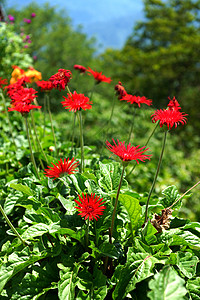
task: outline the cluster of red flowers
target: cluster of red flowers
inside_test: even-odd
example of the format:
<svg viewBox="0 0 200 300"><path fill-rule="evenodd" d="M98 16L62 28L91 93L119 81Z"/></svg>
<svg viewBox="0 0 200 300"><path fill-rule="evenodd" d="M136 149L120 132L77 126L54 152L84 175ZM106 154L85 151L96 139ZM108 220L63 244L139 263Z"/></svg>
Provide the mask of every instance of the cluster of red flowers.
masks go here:
<svg viewBox="0 0 200 300"><path fill-rule="evenodd" d="M49 80L50 81L52 82L54 88L59 89L59 91L64 90L72 76L72 74L70 70L60 69L59 68L58 72L50 77Z"/></svg>
<svg viewBox="0 0 200 300"><path fill-rule="evenodd" d="M29 78L25 76L17 80L17 82L9 85L4 88L7 89L7 93L11 100L11 107L8 108L8 111L16 111L20 112L23 116L27 115L30 111L31 110L35 108L39 109L42 107L35 105L31 104L37 96L36 95L37 91L35 89L31 88L27 88L25 85L30 82Z"/></svg>
<svg viewBox="0 0 200 300"><path fill-rule="evenodd" d="M168 128L169 131L174 125L175 129L179 124L185 125L187 121L187 117L186 119L187 114L180 112L181 108L178 102L175 97L171 100L169 97L170 102L169 100L168 108L166 109L159 109L151 116L152 118L152 122L155 123L158 121L160 121L160 127L163 127L161 126L166 125Z"/></svg>
<svg viewBox="0 0 200 300"><path fill-rule="evenodd" d="M91 102L90 102L88 97L84 96L84 94L78 94L75 90L73 94L66 94L69 96L67 97L62 96L65 100L61 102L63 106L64 107L70 111L76 112L76 111L81 109L85 110L90 109L92 108L91 104L93 103Z"/></svg>
<svg viewBox="0 0 200 300"><path fill-rule="evenodd" d="M85 73L86 72L86 68L84 66L80 65L76 65L78 64L74 65L74 69L79 71L81 73Z"/></svg>
<svg viewBox="0 0 200 300"><path fill-rule="evenodd" d="M2 79L4 78L0 77L0 88L4 87L2 86L8 83L7 80L8 79Z"/></svg>

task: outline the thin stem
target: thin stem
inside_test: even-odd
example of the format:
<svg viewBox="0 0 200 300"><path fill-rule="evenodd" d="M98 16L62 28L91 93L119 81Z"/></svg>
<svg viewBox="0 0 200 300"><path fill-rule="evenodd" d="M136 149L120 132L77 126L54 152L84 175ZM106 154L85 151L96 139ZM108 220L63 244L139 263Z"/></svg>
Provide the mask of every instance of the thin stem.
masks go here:
<svg viewBox="0 0 200 300"><path fill-rule="evenodd" d="M113 212L112 217L110 232L110 243L112 243L112 237L114 225L115 218L117 207L119 195L121 187L122 182L125 169L125 165L123 165L122 173L121 176L118 189L116 198Z"/></svg>
<svg viewBox="0 0 200 300"><path fill-rule="evenodd" d="M96 82L95 82L91 91L90 96L90 102L92 100L93 94L96 86Z"/></svg>
<svg viewBox="0 0 200 300"><path fill-rule="evenodd" d="M156 129L159 123L158 121L156 124L156 125L152 131L149 137L148 138L148 139L145 144L144 146L146 147L148 144ZM137 165L138 165L136 161L135 163L131 170L127 175L128 176L133 172L136 166Z"/></svg>
<svg viewBox="0 0 200 300"><path fill-rule="evenodd" d="M90 222L89 221L89 217L86 222L86 225L85 238L86 252L88 250L89 236L89 226Z"/></svg>
<svg viewBox="0 0 200 300"><path fill-rule="evenodd" d="M45 92L44 101L44 107L43 122L43 137L45 137L46 125L46 112L47 108L46 110L47 104L47 96Z"/></svg>
<svg viewBox="0 0 200 300"><path fill-rule="evenodd" d="M72 135L72 149L73 151L74 137L75 128L76 118L76 111L73 116L73 122Z"/></svg>
<svg viewBox="0 0 200 300"><path fill-rule="evenodd" d="M28 125L27 116L24 117L25 120L26 132L28 140L31 157L31 160L34 166L38 179L40 180L40 178L36 164L33 153L31 143L29 134Z"/></svg>
<svg viewBox="0 0 200 300"><path fill-rule="evenodd" d="M167 135L168 131L165 131L163 142L162 148L158 164L156 172L154 178L150 191L148 197L146 205L145 216L145 223L147 222L148 216L148 208L151 195L154 189L155 185L157 179L161 164L162 160L165 147Z"/></svg>
<svg viewBox="0 0 200 300"><path fill-rule="evenodd" d="M71 95L72 94L67 84L66 88L69 94Z"/></svg>
<svg viewBox="0 0 200 300"><path fill-rule="evenodd" d="M84 172L84 148L83 133L82 119L82 115L80 110L79 112L79 124L80 134L80 138L81 154L81 160L80 171L81 173Z"/></svg>
<svg viewBox="0 0 200 300"><path fill-rule="evenodd" d="M37 152L38 151L38 147L36 143L35 144L35 140L32 133L30 123L28 119L27 118L28 127L29 131L30 139L32 142L35 152Z"/></svg>
<svg viewBox="0 0 200 300"><path fill-rule="evenodd" d="M38 144L41 151L47 163L48 163L48 160L46 156L45 152L44 152L38 137L35 123L34 118L33 111L31 111L31 119L34 131L34 133L36 138L37 144Z"/></svg>
<svg viewBox="0 0 200 300"><path fill-rule="evenodd" d="M57 148L55 135L54 130L52 117L50 107L50 101L48 95L47 97L47 104L49 115L50 120L51 124L52 133L54 141L54 143L57 155L58 155L58 149Z"/></svg>
<svg viewBox="0 0 200 300"><path fill-rule="evenodd" d="M170 209L180 200L189 192L199 184L200 184L200 181L198 182L194 185L188 190L180 197L170 206L166 209Z"/></svg>
<svg viewBox="0 0 200 300"><path fill-rule="evenodd" d="M14 233L21 241L25 246L26 244L25 242L20 235L12 224L11 222L5 213L2 206L1 205L0 203L0 210L8 225L9 225L11 229Z"/></svg>
<svg viewBox="0 0 200 300"><path fill-rule="evenodd" d="M7 117L9 127L11 136L12 137L12 141L15 147L16 148L17 148L16 145L13 135L13 131L10 120L6 104L5 98L2 91L1 90L0 88L0 92L3 102L4 109Z"/></svg>

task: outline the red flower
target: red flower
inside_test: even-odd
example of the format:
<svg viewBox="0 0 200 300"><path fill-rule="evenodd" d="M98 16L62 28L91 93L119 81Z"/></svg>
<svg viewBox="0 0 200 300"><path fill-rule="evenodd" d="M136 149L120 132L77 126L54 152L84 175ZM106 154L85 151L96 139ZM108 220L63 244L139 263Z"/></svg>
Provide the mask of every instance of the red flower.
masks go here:
<svg viewBox="0 0 200 300"><path fill-rule="evenodd" d="M164 126L162 125L167 125L169 131L174 125L175 127L175 128L181 123L183 126L187 121L186 116L188 115L184 113L182 113L178 110L170 109L161 109L156 111L155 112L152 116L151 114L152 120L152 122L155 123L158 121L160 121L160 127Z"/></svg>
<svg viewBox="0 0 200 300"><path fill-rule="evenodd" d="M2 86L8 83L7 80L8 79L2 79L2 77L0 77L0 88L2 88Z"/></svg>
<svg viewBox="0 0 200 300"><path fill-rule="evenodd" d="M112 81L110 77L106 77L105 75L102 75L102 72L93 71L90 67L89 69L88 67L87 72L91 74L87 74L90 75L92 75L97 82L97 84L101 82L105 82L110 83Z"/></svg>
<svg viewBox="0 0 200 300"><path fill-rule="evenodd" d="M132 104L136 104L140 107L141 104L147 104L148 106L152 105L152 100L147 99L145 96L139 97L141 96L135 96L134 94L134 96L130 94L127 94L121 98L120 101L124 101L123 100L127 101L127 102Z"/></svg>
<svg viewBox="0 0 200 300"><path fill-rule="evenodd" d="M50 169L45 169L45 176L52 178L54 178L53 180L60 177L64 174L72 174L78 170L76 169L79 164L79 162L75 161L75 159L73 157L71 161L69 161L69 157L66 161L66 157L63 162L61 158L56 164L50 163L54 166L52 167L50 166L46 167Z"/></svg>
<svg viewBox="0 0 200 300"><path fill-rule="evenodd" d="M52 82L51 81L47 81L41 80L42 81L37 81L36 83L38 87L40 87L42 92L44 91L48 91L53 89L54 87Z"/></svg>
<svg viewBox="0 0 200 300"><path fill-rule="evenodd" d="M81 72L79 73L85 73L86 72L86 68L84 66L80 65L74 65L74 69L75 69L79 71Z"/></svg>
<svg viewBox="0 0 200 300"><path fill-rule="evenodd" d="M63 69L59 69L57 73L51 76L49 80L52 81L53 85L53 87L60 90L60 92L62 88L64 90L68 83L71 78L71 71Z"/></svg>
<svg viewBox="0 0 200 300"><path fill-rule="evenodd" d="M9 106L8 111L17 111L21 113L23 115L25 115L29 113L30 111L31 110L35 108L41 109L40 108L42 107L40 106L39 106L28 104L24 102L25 103L21 102L17 102L19 103L14 104L14 106L10 108Z"/></svg>
<svg viewBox="0 0 200 300"><path fill-rule="evenodd" d="M14 104L22 103L23 104L29 104L38 96L34 95L38 92L35 89L31 88L25 88L21 86L21 88L19 85L19 88L17 88L11 91L9 91L9 95L12 100L11 103Z"/></svg>
<svg viewBox="0 0 200 300"><path fill-rule="evenodd" d="M94 218L96 221L99 216L103 214L103 210L107 207L101 205L105 203L105 201L102 202L103 198L99 199L101 197L99 196L95 196L95 193L90 195L84 195L82 192L82 199L80 195L78 195L79 199L79 201L77 200L75 200L78 206L74 207L80 212L79 215L80 215L86 219L89 218L89 220L92 220Z"/></svg>
<svg viewBox="0 0 200 300"><path fill-rule="evenodd" d="M21 78L16 80L18 81L14 83L4 87L4 89L7 89L7 93L9 96L10 97L11 97L13 93L18 91L18 90L22 88L20 87L26 86L26 83L30 83L30 81L28 77L24 76Z"/></svg>
<svg viewBox="0 0 200 300"><path fill-rule="evenodd" d="M68 92L68 97L64 97L64 96L62 97L66 99L60 103L66 108L64 109L69 109L69 111L73 111L76 112L76 111L81 109L85 110L90 109L92 108L91 104L93 103L89 101L89 98L84 96L84 94L78 94L75 90L73 94L69 94Z"/></svg>
<svg viewBox="0 0 200 300"><path fill-rule="evenodd" d="M149 155L143 154L143 153L147 151L150 148L145 149L145 146L141 148L138 147L140 147L139 145L135 147L130 145L130 143L126 146L125 147L125 142L120 142L117 139L118 145L116 143L112 138L114 145L112 145L107 141L106 140L107 148L107 149L114 153L116 155L123 161L130 161L135 160L138 164L140 159L140 161L146 161L144 160L149 159L150 161L150 157L153 155Z"/></svg>
<svg viewBox="0 0 200 300"><path fill-rule="evenodd" d="M168 105L169 109L170 110L174 110L178 111L182 109L181 108L178 102L175 97L171 100L168 96L169 101L170 100Z"/></svg>
<svg viewBox="0 0 200 300"><path fill-rule="evenodd" d="M120 96L117 98L121 99L123 96L127 95L127 93L125 89L122 85L120 81L119 81L117 85L115 85L115 90L118 92L116 93Z"/></svg>

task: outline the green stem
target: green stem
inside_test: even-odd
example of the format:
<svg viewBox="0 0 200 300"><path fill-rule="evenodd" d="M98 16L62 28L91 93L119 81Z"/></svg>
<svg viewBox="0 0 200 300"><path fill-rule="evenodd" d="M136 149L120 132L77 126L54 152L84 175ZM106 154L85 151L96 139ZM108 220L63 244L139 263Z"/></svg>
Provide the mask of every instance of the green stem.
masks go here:
<svg viewBox="0 0 200 300"><path fill-rule="evenodd" d="M57 148L55 135L54 130L52 117L50 107L50 100L48 96L47 99L47 104L49 116L51 124L52 133L54 141L54 143L57 155L58 155L58 149Z"/></svg>
<svg viewBox="0 0 200 300"><path fill-rule="evenodd" d="M75 128L76 118L76 111L73 116L73 122L72 135L72 149L73 151L74 137Z"/></svg>
<svg viewBox="0 0 200 300"><path fill-rule="evenodd" d="M92 101L92 99L96 85L96 82L95 82L91 91L90 96L90 101Z"/></svg>
<svg viewBox="0 0 200 300"><path fill-rule="evenodd" d="M44 108L43 123L43 137L45 137L46 125L46 112L47 108L46 110L47 104L47 96L45 92L44 101Z"/></svg>
<svg viewBox="0 0 200 300"><path fill-rule="evenodd" d="M168 131L165 131L163 142L162 148L158 164L156 172L154 178L150 191L148 197L146 205L145 216L145 223L147 222L148 216L148 208L151 195L154 189L155 185L157 179L161 164L162 160L165 147L167 135Z"/></svg>
<svg viewBox="0 0 200 300"><path fill-rule="evenodd" d="M4 109L6 114L9 127L12 140L13 144L14 144L15 148L17 148L16 145L13 135L13 131L10 120L6 104L5 98L0 88L0 92L3 102Z"/></svg>
<svg viewBox="0 0 200 300"><path fill-rule="evenodd" d="M24 117L25 120L26 132L28 140L31 157L31 160L34 166L38 179L40 180L40 178L36 164L33 153L31 143L29 134L28 125L27 116Z"/></svg>
<svg viewBox="0 0 200 300"><path fill-rule="evenodd" d="M30 124L29 120L27 120L28 126L29 131L30 139L32 142L35 152L38 152L38 148L35 142L35 140L32 133Z"/></svg>
<svg viewBox="0 0 200 300"><path fill-rule="evenodd" d="M5 213L2 206L1 205L0 203L0 210L8 225L9 225L11 229L14 233L21 241L25 246L26 244L25 242L20 235L12 224L11 222Z"/></svg>
<svg viewBox="0 0 200 300"><path fill-rule="evenodd" d="M79 117L79 123L80 135L80 139L81 155L81 160L80 171L81 173L84 172L84 148L83 133L82 119L82 115L80 110L78 115Z"/></svg>
<svg viewBox="0 0 200 300"><path fill-rule="evenodd" d="M31 119L34 131L35 137L36 137L37 145L39 145L39 147L47 163L48 163L48 160L46 156L45 152L44 152L38 137L35 123L34 118L33 112L31 109Z"/></svg>
<svg viewBox="0 0 200 300"><path fill-rule="evenodd" d="M88 250L89 236L89 226L90 222L89 221L89 217L86 222L86 225L85 238L86 252Z"/></svg>
<svg viewBox="0 0 200 300"><path fill-rule="evenodd" d="M156 129L159 123L158 121L156 124L156 125L152 131L149 137L148 138L148 139L145 144L144 146L147 146ZM131 170L127 175L128 176L133 172L137 164L137 162L135 162L135 163Z"/></svg>
<svg viewBox="0 0 200 300"><path fill-rule="evenodd" d="M122 173L121 176L118 189L116 198L113 212L112 217L111 223L110 234L110 243L112 243L112 237L114 225L115 218L117 207L119 195L121 187L122 182L125 169L125 165L123 165Z"/></svg>

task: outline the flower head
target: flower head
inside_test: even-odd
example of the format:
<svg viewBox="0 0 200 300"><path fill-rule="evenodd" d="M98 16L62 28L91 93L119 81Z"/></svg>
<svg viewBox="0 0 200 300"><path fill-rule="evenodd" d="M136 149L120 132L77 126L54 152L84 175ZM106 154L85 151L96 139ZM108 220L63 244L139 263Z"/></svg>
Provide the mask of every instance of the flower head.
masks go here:
<svg viewBox="0 0 200 300"><path fill-rule="evenodd" d="M61 102L64 107L70 111L76 112L76 111L81 109L85 110L90 109L92 108L91 104L93 103L91 102L90 102L88 97L84 96L84 94L78 94L75 90L73 94L68 94L67 93L68 97L64 97L64 96L62 97L66 99L65 100Z"/></svg>
<svg viewBox="0 0 200 300"><path fill-rule="evenodd" d="M49 169L45 169L45 176L52 178L54 178L53 180L60 177L64 174L72 174L75 172L77 172L77 169L76 169L79 164L78 160L77 162L73 157L71 161L69 161L69 157L66 161L66 157L63 162L61 158L56 164L50 163L54 166L53 167L49 166L47 168Z"/></svg>
<svg viewBox="0 0 200 300"><path fill-rule="evenodd" d="M32 18L36 17L36 13L32 12L34 13L31 13L31 18Z"/></svg>
<svg viewBox="0 0 200 300"><path fill-rule="evenodd" d="M10 108L9 106L8 111L16 111L20 112L23 116L28 114L30 111L31 110L36 108L39 109L42 107L40 106L38 106L34 105L21 102L17 102L19 103L14 103L14 106Z"/></svg>
<svg viewBox="0 0 200 300"><path fill-rule="evenodd" d="M148 148L145 149L145 146L140 148L139 148L140 146L139 145L135 147L130 145L130 143L126 146L125 147L125 142L119 142L119 140L117 140L117 144L114 139L112 139L114 144L115 145L111 145L108 141L106 141L107 149L111 151L112 153L116 155L123 161L130 161L135 160L138 164L140 159L140 161L144 161L147 159L151 160L150 159L152 155L142 154L148 150L150 149Z"/></svg>
<svg viewBox="0 0 200 300"><path fill-rule="evenodd" d="M90 75L92 75L97 82L97 84L101 82L105 82L110 83L112 81L110 77L106 77L106 76L101 73L103 72L98 72L93 70L90 68L87 69L88 75L92 76Z"/></svg>
<svg viewBox="0 0 200 300"><path fill-rule="evenodd" d="M15 19L14 16L10 15L8 15L8 19L12 22L14 22Z"/></svg>
<svg viewBox="0 0 200 300"><path fill-rule="evenodd" d="M102 205L103 203L104 205L105 201L102 202L103 198L100 199L100 196L95 196L95 193L90 195L84 195L82 192L82 199L80 195L78 195L80 201L76 200L75 201L78 206L74 207L79 211L79 215L80 215L86 219L89 218L89 220L95 219L96 221L99 216L103 214L103 211L106 207Z"/></svg>
<svg viewBox="0 0 200 300"><path fill-rule="evenodd" d="M178 102L175 97L172 99L171 100L169 96L168 99L170 100L168 105L169 109L170 110L174 110L178 111L182 109L181 108Z"/></svg>
<svg viewBox="0 0 200 300"><path fill-rule="evenodd" d="M120 101L124 101L123 100L127 101L127 102L132 104L136 104L140 107L141 104L145 104L149 106L152 105L152 100L147 99L145 96L142 96L142 97L129 94L127 94L121 98Z"/></svg>
<svg viewBox="0 0 200 300"><path fill-rule="evenodd" d="M40 72L36 70L32 67L29 67L29 70L24 73L26 74L23 74L29 78L31 82L36 82L42 79L42 77L41 72Z"/></svg>
<svg viewBox="0 0 200 300"><path fill-rule="evenodd" d="M160 121L160 127L164 126L162 125L167 125L169 131L174 125L175 127L175 128L181 123L182 125L186 124L187 120L186 118L187 114L183 113L178 110L168 109L157 109L154 114L151 115L152 121L153 123L157 123L155 122Z"/></svg>
<svg viewBox="0 0 200 300"><path fill-rule="evenodd" d="M123 87L121 82L119 81L117 85L115 85L114 89L115 89L119 99L120 99L124 96L128 94L127 93L124 87Z"/></svg>
<svg viewBox="0 0 200 300"><path fill-rule="evenodd" d="M50 77L49 80L52 81L54 88L59 89L61 92L62 88L64 90L68 83L71 78L72 75L70 70L60 69L59 68L58 72Z"/></svg>
<svg viewBox="0 0 200 300"><path fill-rule="evenodd" d="M78 64L74 65L74 69L79 71L81 73L85 73L86 72L86 68L84 66L80 65L76 65Z"/></svg>
<svg viewBox="0 0 200 300"><path fill-rule="evenodd" d="M37 81L36 83L38 87L40 87L42 92L44 91L48 91L53 89L54 87L53 88L53 83L51 81L47 81L41 80L42 81Z"/></svg>
<svg viewBox="0 0 200 300"><path fill-rule="evenodd" d="M32 23L31 22L31 20L26 18L24 18L23 21L28 24Z"/></svg>
<svg viewBox="0 0 200 300"><path fill-rule="evenodd" d="M0 88L2 88L2 86L8 83L7 80L8 79L2 79L4 78L0 77Z"/></svg>
<svg viewBox="0 0 200 300"><path fill-rule="evenodd" d="M35 89L31 88L25 88L22 86L18 86L17 88L10 91L9 90L9 95L12 100L12 104L16 104L20 103L25 104L29 104L34 101L34 100L37 96L36 95L37 91Z"/></svg>

